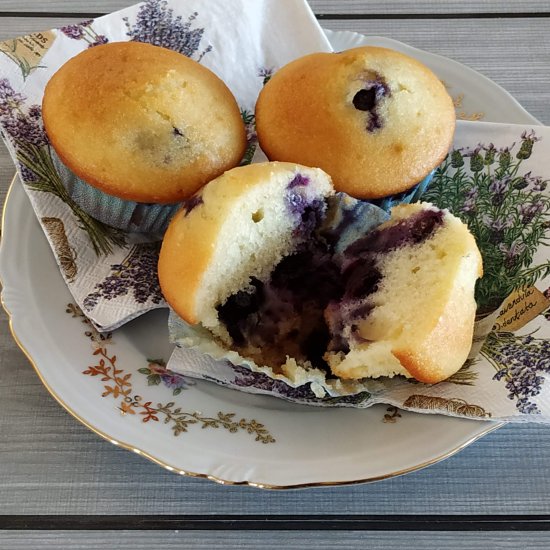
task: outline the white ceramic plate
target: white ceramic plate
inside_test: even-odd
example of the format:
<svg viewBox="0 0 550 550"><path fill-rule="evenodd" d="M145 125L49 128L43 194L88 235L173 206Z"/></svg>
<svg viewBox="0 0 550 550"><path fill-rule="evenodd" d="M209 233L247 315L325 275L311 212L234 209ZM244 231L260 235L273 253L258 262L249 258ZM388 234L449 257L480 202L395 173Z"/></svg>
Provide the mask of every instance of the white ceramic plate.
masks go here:
<svg viewBox="0 0 550 550"><path fill-rule="evenodd" d="M19 181L15 180L5 205L0 255L0 272L3 282L2 300L11 317L12 332L50 393L77 419L109 441L143 455L175 472L209 478L219 482L277 488L340 484L378 480L420 469L449 456L500 425L495 423L401 412L378 406L366 410L324 409L294 405L274 398L250 395L203 382L188 386L181 377L168 377L152 359L168 359L171 349L167 335L165 312L158 311L145 315L115 332L110 339L101 340L69 305L72 299L61 277L46 241ZM382 38L368 38L352 33L330 33L329 37L337 50L367 43L394 47L421 59L445 80L454 94L464 93L463 110L473 113L485 113L485 119L499 121L498 113L506 113L506 122L537 122L506 92L487 79L458 63Z"/></svg>

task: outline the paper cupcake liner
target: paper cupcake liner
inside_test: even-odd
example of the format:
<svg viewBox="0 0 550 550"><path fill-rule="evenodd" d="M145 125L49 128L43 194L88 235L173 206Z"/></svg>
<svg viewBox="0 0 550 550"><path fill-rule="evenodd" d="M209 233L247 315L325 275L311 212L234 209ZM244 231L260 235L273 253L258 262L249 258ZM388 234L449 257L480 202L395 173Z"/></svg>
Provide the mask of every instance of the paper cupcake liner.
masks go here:
<svg viewBox="0 0 550 550"><path fill-rule="evenodd" d="M52 149L52 159L55 167L62 181L72 200L92 217L110 226L129 233L145 234L149 240L161 240L164 233L172 217L180 207L180 203L174 204L153 204L143 203L121 199L103 192L87 183L75 175L70 169L65 166L56 153Z"/></svg>
<svg viewBox="0 0 550 550"><path fill-rule="evenodd" d="M429 185L432 180L436 170L432 170L424 179L413 187L401 193L392 195L371 201L368 201L384 210L389 212L391 208L400 204L407 204L419 201L423 194L428 189Z"/></svg>

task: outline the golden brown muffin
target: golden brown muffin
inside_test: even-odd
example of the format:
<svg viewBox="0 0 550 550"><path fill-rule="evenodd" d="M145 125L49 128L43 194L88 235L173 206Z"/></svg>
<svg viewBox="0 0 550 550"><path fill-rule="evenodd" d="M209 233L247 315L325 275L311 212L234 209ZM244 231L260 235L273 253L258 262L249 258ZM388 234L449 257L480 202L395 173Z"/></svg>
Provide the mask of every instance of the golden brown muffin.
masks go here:
<svg viewBox="0 0 550 550"><path fill-rule="evenodd" d="M405 191L418 183L443 161L451 145L455 126L455 113L453 103L441 82L429 69L413 58L389 49L374 47L361 47L338 53L318 53L299 58L277 71L261 92L256 107L256 124L260 145L270 160L289 161L322 168L332 177L336 189L361 199L375 199Z"/></svg>
<svg viewBox="0 0 550 550"><path fill-rule="evenodd" d="M239 163L246 148L246 136L238 105L230 90L213 72L196 62L174 51L140 42L118 42L87 49L71 59L56 72L46 86L43 101L43 116L45 128L53 147L64 164L79 177L104 192L122 199L148 203L175 203L187 198L208 181Z"/></svg>

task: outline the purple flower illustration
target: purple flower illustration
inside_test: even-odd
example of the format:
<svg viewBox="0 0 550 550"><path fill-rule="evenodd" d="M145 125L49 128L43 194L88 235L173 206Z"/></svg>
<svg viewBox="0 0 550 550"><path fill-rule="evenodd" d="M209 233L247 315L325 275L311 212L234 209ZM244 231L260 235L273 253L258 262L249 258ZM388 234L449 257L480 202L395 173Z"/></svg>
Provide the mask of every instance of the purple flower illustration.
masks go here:
<svg viewBox="0 0 550 550"><path fill-rule="evenodd" d="M58 28L61 32L70 38L77 40L84 39L84 28L80 25L76 24L74 25L69 25Z"/></svg>
<svg viewBox="0 0 550 550"><path fill-rule="evenodd" d="M68 205L78 220L80 227L88 234L92 246L97 254L105 254L112 252L112 245L124 245L125 237L119 232L94 219L71 199L52 161L48 138L44 130L42 122L41 109L39 105L25 106L26 99L23 94L15 91L7 79L3 77L0 81L0 125L3 137L10 141L16 152L17 158L17 164L24 183L34 191L50 193L56 196Z"/></svg>
<svg viewBox="0 0 550 550"><path fill-rule="evenodd" d="M492 214L483 214L482 219L483 223L491 230L492 234L491 241L495 243L499 243L503 239L505 230L510 228L513 224L513 221L510 219L498 218L494 218Z"/></svg>
<svg viewBox="0 0 550 550"><path fill-rule="evenodd" d="M257 137L255 125L255 118L254 113L245 109L241 109L241 116L245 125L246 130L247 134L247 148L244 155L240 165L250 164L252 160L257 147Z"/></svg>
<svg viewBox="0 0 550 550"><path fill-rule="evenodd" d="M499 381L504 381L508 393L507 398L515 401L518 411L525 414L540 414L540 410L532 398L540 394L543 385L550 373L550 340L534 338L532 334L521 336L517 336L511 333L491 334L482 352L495 367L496 373L492 379Z"/></svg>
<svg viewBox="0 0 550 550"><path fill-rule="evenodd" d="M108 38L104 35L97 34L97 33L92 26L94 20L90 19L74 25L68 25L60 28L59 30L68 37L75 40L82 40L88 43L88 48L108 43Z"/></svg>
<svg viewBox="0 0 550 550"><path fill-rule="evenodd" d="M132 293L134 300L138 303L143 304L149 301L156 305L163 301L157 274L157 267L159 247L158 243L152 244L142 244L134 246L122 263L111 265L111 274L95 286L95 290L86 297L83 303L86 310L90 311L97 305L100 299L111 300Z"/></svg>
<svg viewBox="0 0 550 550"><path fill-rule="evenodd" d="M497 206L502 203L504 199L504 195L509 184L511 180L511 176L505 176L503 179L494 178L489 185L489 191L492 195L492 201L494 206Z"/></svg>
<svg viewBox="0 0 550 550"><path fill-rule="evenodd" d="M529 224L533 220L535 216L543 211L544 207L543 203L528 203L520 206L521 221L525 224Z"/></svg>
<svg viewBox="0 0 550 550"><path fill-rule="evenodd" d="M252 371L245 367L229 364L236 375L232 383L240 387L253 387L257 389L271 392L294 399L313 400L318 399L311 390L309 384L304 385L297 388L292 387L282 381L273 379L262 373Z"/></svg>
<svg viewBox="0 0 550 550"><path fill-rule="evenodd" d="M462 148L460 148L452 151L450 155L451 161L451 166L454 168L459 168L463 166L464 166L464 160L462 154Z"/></svg>
<svg viewBox="0 0 550 550"><path fill-rule="evenodd" d="M166 368L166 362L162 359L148 359L148 366L143 368L138 369L138 372L147 376L148 385L158 385L162 382L166 387L172 390L173 395L179 395L183 389L184 390L197 384L195 382L178 373L171 371Z"/></svg>
<svg viewBox="0 0 550 550"><path fill-rule="evenodd" d="M97 35L95 41L92 43L91 43L89 47L91 47L108 43L108 39L107 38L105 35Z"/></svg>
<svg viewBox="0 0 550 550"><path fill-rule="evenodd" d="M476 298L479 314L493 312L516 288L533 286L537 280L550 274L550 260L533 265L538 247L547 245L550 229L550 198L547 193L548 181L530 171L521 171L522 164L531 154L534 146L540 139L533 130L522 132L518 147L515 143L505 147L496 147L494 143L478 144L474 147L453 150L439 169L423 198L458 215L468 226L475 238L483 258L485 276L476 283Z"/></svg>
<svg viewBox="0 0 550 550"><path fill-rule="evenodd" d="M273 67L261 67L258 71L258 76L262 78L263 78L263 85L265 85L271 78L275 70Z"/></svg>
<svg viewBox="0 0 550 550"><path fill-rule="evenodd" d="M485 165L491 165L494 163L497 150L493 143L491 143L487 146L482 146L485 151L485 156L484 161Z"/></svg>
<svg viewBox="0 0 550 550"><path fill-rule="evenodd" d="M191 14L185 22L181 15L174 16L173 9L169 8L166 0L146 0L140 7L134 24L130 25L128 17L124 18L127 30L127 35L133 41L145 42L171 49L190 57L194 56L199 49L204 32L204 28L191 28L193 22L199 14L195 13ZM199 56L198 61L212 49L209 44Z"/></svg>
<svg viewBox="0 0 550 550"><path fill-rule="evenodd" d="M521 145L519 150L517 154L516 153L516 158L522 160L530 158L532 151L534 143L535 143L541 140L541 138L537 136L533 129L528 133L526 129L521 135Z"/></svg>
<svg viewBox="0 0 550 550"><path fill-rule="evenodd" d="M17 110L23 105L24 99L23 95L16 92L11 86L7 78L0 79L0 116L10 115Z"/></svg>
<svg viewBox="0 0 550 550"><path fill-rule="evenodd" d="M505 260L504 265L508 268L514 267L517 262L517 258L525 251L526 247L525 243L521 242L517 239L509 245L504 243L500 243L498 247L500 251L505 254Z"/></svg>
<svg viewBox="0 0 550 550"><path fill-rule="evenodd" d="M371 398L371 393L364 391L352 395L336 397L317 397L311 389L309 384L305 384L295 388L279 380L271 379L267 374L252 371L248 368L228 363L236 375L232 382L235 386L254 388L294 400L310 403L338 405L354 404L355 405L365 403Z"/></svg>
<svg viewBox="0 0 550 550"><path fill-rule="evenodd" d="M14 90L7 79L0 79L0 123L5 134L21 145L24 142L40 147L49 143L42 125L41 114L41 109L39 105L31 105L26 113L23 111L25 97Z"/></svg>

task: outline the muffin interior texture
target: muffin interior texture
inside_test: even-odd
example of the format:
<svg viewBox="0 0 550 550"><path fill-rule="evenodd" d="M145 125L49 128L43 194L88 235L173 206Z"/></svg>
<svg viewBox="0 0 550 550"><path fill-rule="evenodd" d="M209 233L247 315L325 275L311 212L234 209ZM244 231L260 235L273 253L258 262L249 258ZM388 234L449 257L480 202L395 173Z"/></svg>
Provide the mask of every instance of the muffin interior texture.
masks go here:
<svg viewBox="0 0 550 550"><path fill-rule="evenodd" d="M471 323L474 310L467 305L473 301L473 285L478 275L477 260L470 260L460 237L462 226L445 212L427 205L413 205L396 213L390 221L365 234L355 230L355 237L343 247L337 236L344 233L345 225L357 223L357 218L340 214L340 227L336 231L326 222L335 216L331 210L342 208L337 196L326 200L327 208L315 208L316 226L309 217L304 232L309 237L291 254L283 257L263 280L252 278L250 286L230 295L217 309L220 323L226 328L230 345L242 355L271 368L275 374L282 373L290 357L306 369L313 367L324 371L328 378L336 376L349 379L401 375L412 377L406 361L400 359L400 349L413 350L422 347L424 339L435 331L454 295L458 295L467 304L463 318L457 305L456 322ZM452 368L456 370L465 358L460 358Z"/></svg>
<svg viewBox="0 0 550 550"><path fill-rule="evenodd" d="M361 224L349 208L346 215L333 212L343 208L338 196L326 200L326 206L314 205L303 210L301 223L297 230L307 237L292 254L284 256L263 279L253 278L249 286L232 294L217 308L219 321L224 325L232 346L239 350L242 355L269 366L277 373L290 356L301 366L318 368L331 372L325 356L328 351L333 354L350 352L349 340L364 342L384 339L400 330L398 320L389 318L379 329L378 334L368 333L369 319L377 307L389 300L403 300L408 293L415 294L414 286L418 281L412 278L408 286L392 279L407 278L410 270L395 252L408 251L407 256L416 257L423 242L428 241L442 224L443 214L440 210L422 210L397 224L375 230L347 245L342 253L340 238L347 226ZM396 359L396 364L391 373L407 374ZM329 221L336 216L340 218L337 230ZM425 259L421 253L418 257L419 267ZM391 266L384 270L380 264L390 262ZM360 227L356 227L356 235L361 233Z"/></svg>

